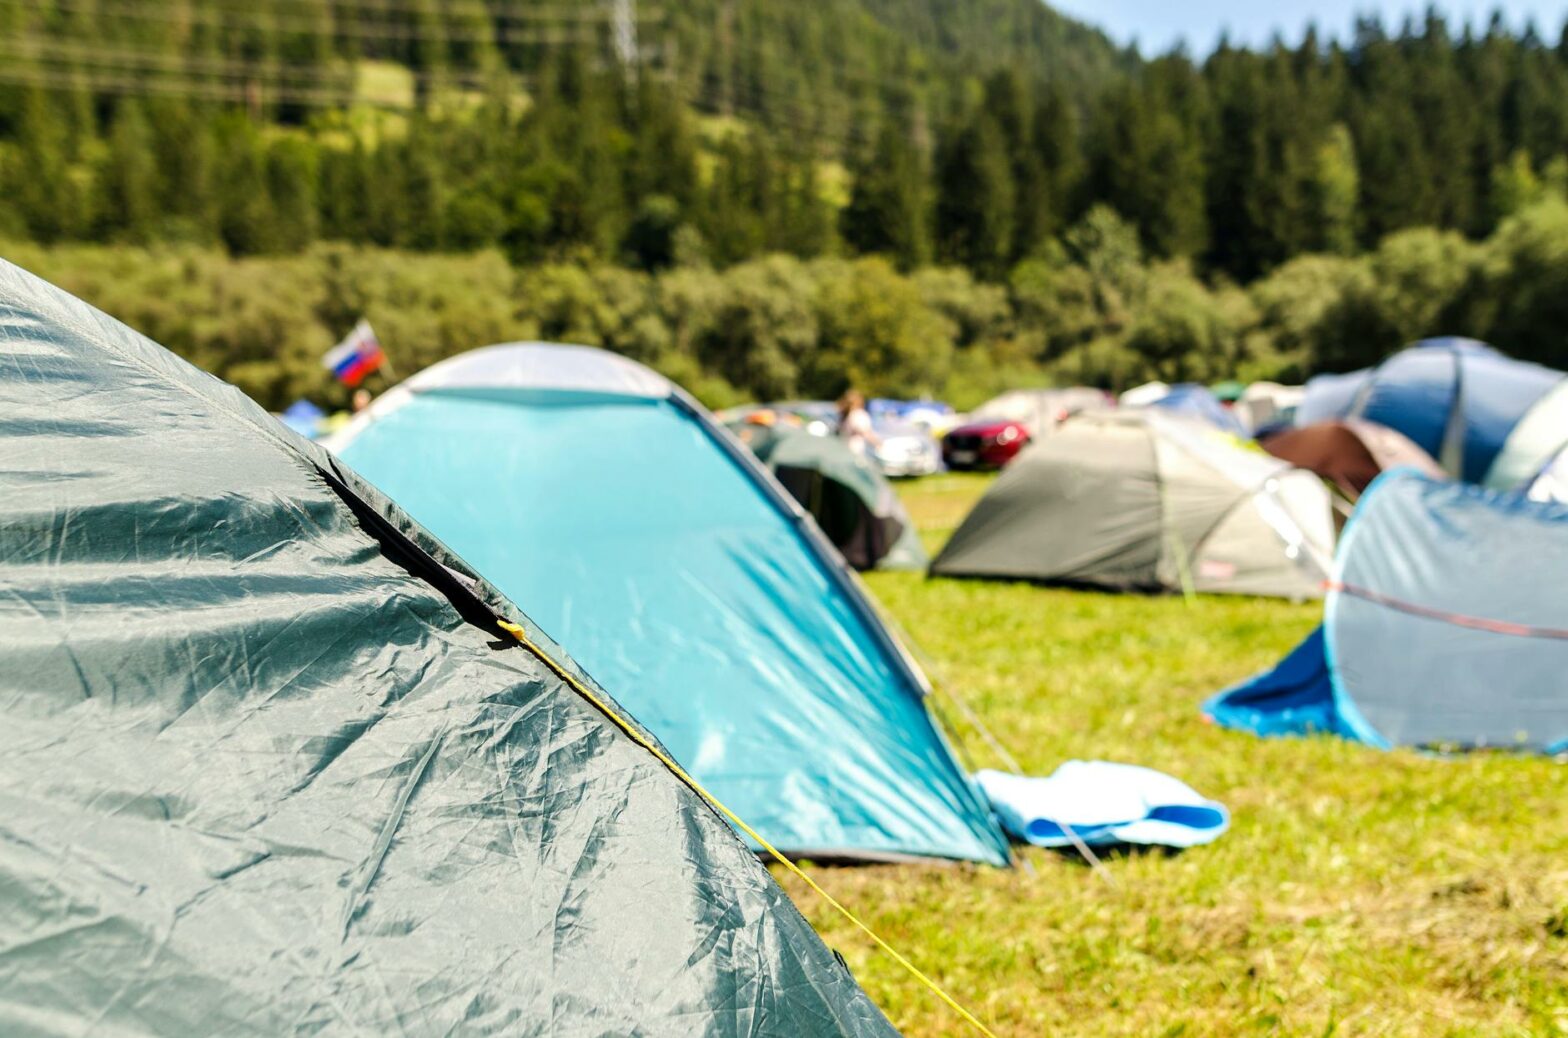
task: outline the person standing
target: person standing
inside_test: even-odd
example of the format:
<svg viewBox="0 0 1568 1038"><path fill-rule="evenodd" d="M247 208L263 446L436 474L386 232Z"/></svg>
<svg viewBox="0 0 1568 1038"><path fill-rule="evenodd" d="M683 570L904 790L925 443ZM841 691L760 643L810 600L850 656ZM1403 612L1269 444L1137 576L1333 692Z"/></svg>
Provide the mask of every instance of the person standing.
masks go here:
<svg viewBox="0 0 1568 1038"><path fill-rule="evenodd" d="M838 434L852 451L861 456L869 456L881 444L881 440L875 431L862 394L854 388L849 388L838 401L839 426Z"/></svg>

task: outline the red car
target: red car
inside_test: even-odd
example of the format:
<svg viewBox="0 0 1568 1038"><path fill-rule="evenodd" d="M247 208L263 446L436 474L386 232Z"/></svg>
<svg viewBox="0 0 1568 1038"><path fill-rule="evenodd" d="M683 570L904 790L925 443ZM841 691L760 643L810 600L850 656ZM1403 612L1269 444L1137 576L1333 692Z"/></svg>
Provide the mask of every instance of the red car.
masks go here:
<svg viewBox="0 0 1568 1038"><path fill-rule="evenodd" d="M942 442L943 461L949 470L995 469L1005 466L1032 438L1024 422L1004 419L992 419L972 422L957 427L947 433Z"/></svg>

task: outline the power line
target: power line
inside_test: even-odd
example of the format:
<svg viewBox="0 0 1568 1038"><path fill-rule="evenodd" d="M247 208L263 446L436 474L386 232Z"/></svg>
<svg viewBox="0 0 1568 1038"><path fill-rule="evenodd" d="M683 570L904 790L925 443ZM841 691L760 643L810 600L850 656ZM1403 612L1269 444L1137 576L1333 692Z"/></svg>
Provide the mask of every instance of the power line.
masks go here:
<svg viewBox="0 0 1568 1038"><path fill-rule="evenodd" d="M203 8L180 14L167 9L150 8L133 0L100 0L95 5L79 0L55 0L55 10L101 19L122 19L156 25L181 27L195 25L218 30L262 29L285 35L300 35L360 41L480 43L493 45L593 41L593 37L563 37L546 29L531 29L518 26L498 25L479 30L457 26L442 26L438 32L416 27L332 19L310 20L279 18L254 9L246 11ZM585 18L556 23L588 28L599 26ZM0 6L20 6L32 12L29 0L0 0ZM413 9L402 8L391 13L414 15ZM547 19L527 19L530 24L546 25Z"/></svg>

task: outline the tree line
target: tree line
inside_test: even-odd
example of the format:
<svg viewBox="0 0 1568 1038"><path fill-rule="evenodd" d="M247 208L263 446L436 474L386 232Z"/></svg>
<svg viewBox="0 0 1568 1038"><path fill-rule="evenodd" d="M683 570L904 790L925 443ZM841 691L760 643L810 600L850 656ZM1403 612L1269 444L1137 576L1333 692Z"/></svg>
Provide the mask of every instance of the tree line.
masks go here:
<svg viewBox="0 0 1568 1038"><path fill-rule="evenodd" d="M486 51L449 24L437 58L411 43L370 39L412 77L409 107L383 111L354 106L232 103L175 96L123 96L25 83L0 84L0 235L17 240L219 244L236 256L296 252L322 239L430 252L500 248L515 264L590 260L654 271L696 261L723 267L777 251L799 257L885 254L903 271L931 263L964 267L982 280L1003 283L1018 264L1056 249L1062 232L1102 205L1133 223L1149 256L1188 260L1202 277L1249 282L1302 253L1358 254L1399 229L1428 225L1478 239L1535 197L1568 181L1568 35L1554 45L1495 21L1483 32L1454 32L1435 14L1392 35L1365 20L1347 45L1307 36L1298 46L1248 50L1223 45L1201 62L1177 52L1121 70L1054 78L1022 64L926 90L913 72L909 90L862 95L850 109L852 136L835 138L803 132L776 107L750 118L701 116L678 78L629 77L592 47L531 47L527 89L503 74L456 89L439 69L486 69ZM338 40L325 28L297 67L351 76ZM447 11L470 10L473 24L489 25L479 0ZM64 38L93 43L91 22Z"/></svg>
<svg viewBox="0 0 1568 1038"><path fill-rule="evenodd" d="M1199 278L1190 261L1148 255L1139 230L1106 206L1093 209L1064 231L1046 253L1015 265L1003 281L983 281L961 266L925 266L904 273L884 256L800 258L778 252L720 268L704 263L679 264L651 272L590 260L514 265L497 249L446 255L321 243L291 255L239 257L202 245L10 245L6 256L87 299L278 410L300 396L343 407L348 395L320 366L320 355L362 315L371 319L401 376L478 345L536 338L604 346L660 369L714 407L748 400L834 396L850 384L874 394L937 396L965 409L1004 389L1025 385L1090 384L1117 390L1150 379L1302 379L1312 372L1370 365L1415 338L1442 333L1481 337L1520 357L1568 367L1568 196L1549 187L1478 242L1450 229L1414 228L1391 233L1362 255L1304 254L1245 286ZM390 384L389 376L373 376L372 389Z"/></svg>

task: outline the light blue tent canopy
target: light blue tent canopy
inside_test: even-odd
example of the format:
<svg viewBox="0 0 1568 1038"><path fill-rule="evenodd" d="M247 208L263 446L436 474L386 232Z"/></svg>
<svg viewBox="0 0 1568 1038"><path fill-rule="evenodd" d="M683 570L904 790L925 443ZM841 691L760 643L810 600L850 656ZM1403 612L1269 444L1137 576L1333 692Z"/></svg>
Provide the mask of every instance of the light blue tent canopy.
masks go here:
<svg viewBox="0 0 1568 1038"><path fill-rule="evenodd" d="M480 349L434 366L385 395L328 444L517 602L662 740L680 762L773 844L799 855L868 859L918 856L1005 863L1007 842L926 709L924 679L875 615L852 575L781 486L708 413L663 377L625 358L585 347L521 344Z"/></svg>
<svg viewBox="0 0 1568 1038"><path fill-rule="evenodd" d="M1339 418L1362 418L1397 430L1433 456L1451 475L1469 482L1483 482L1515 426L1563 376L1561 372L1511 358L1477 340L1451 337L1423 340L1390 357L1376 368L1342 375L1319 376L1309 381L1296 420L1298 425Z"/></svg>
<svg viewBox="0 0 1568 1038"><path fill-rule="evenodd" d="M1211 389L1198 383L1181 383L1171 387L1168 393L1153 402L1150 406L1198 420L1239 437L1245 437L1246 433L1240 420L1233 411L1225 406Z"/></svg>
<svg viewBox="0 0 1568 1038"><path fill-rule="evenodd" d="M1221 725L1268 735L1329 732L1377 746L1505 747L1554 753L1568 750L1568 592L1561 577L1568 569L1568 506L1432 479L1406 468L1380 476L1364 495L1342 539L1322 626L1274 669L1223 692L1205 704L1205 712Z"/></svg>

